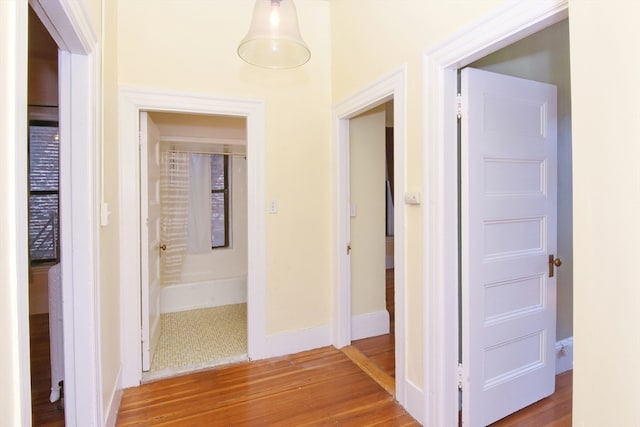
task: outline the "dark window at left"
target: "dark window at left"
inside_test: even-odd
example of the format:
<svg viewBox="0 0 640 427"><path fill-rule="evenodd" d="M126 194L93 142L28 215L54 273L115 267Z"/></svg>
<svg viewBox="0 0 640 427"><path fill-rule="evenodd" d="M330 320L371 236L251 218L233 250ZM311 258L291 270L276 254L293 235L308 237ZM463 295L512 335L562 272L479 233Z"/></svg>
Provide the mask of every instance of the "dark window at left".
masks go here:
<svg viewBox="0 0 640 427"><path fill-rule="evenodd" d="M229 173L229 161L228 156L222 155L211 155L211 182L212 186L211 193L211 231L212 249L219 248L225 248L230 246L229 231L230 220Z"/></svg>
<svg viewBox="0 0 640 427"><path fill-rule="evenodd" d="M58 123L54 121L44 121L30 120L29 125L29 254L32 262L46 262L59 260L59 135Z"/></svg>

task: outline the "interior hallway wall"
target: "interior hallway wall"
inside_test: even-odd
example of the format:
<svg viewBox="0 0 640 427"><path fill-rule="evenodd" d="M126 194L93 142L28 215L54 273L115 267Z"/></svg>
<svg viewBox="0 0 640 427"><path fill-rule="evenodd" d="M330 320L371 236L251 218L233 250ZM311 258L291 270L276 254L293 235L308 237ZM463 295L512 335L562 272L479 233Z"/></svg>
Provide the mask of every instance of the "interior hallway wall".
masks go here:
<svg viewBox="0 0 640 427"><path fill-rule="evenodd" d="M266 200L277 200L278 212L269 215L265 205L267 258L266 297L266 329L268 335L321 327L328 331L331 320L332 247L331 224L332 212L328 182L331 178L329 155L330 125L327 114L331 107L330 63L329 2L322 0L307 0L296 4L302 33L312 52L311 60L303 67L289 70L266 70L246 64L236 54L237 45L249 28L254 1L240 0L222 3L218 2L190 1L186 2L142 0L118 2L118 41L119 84L154 88L159 91L197 93L264 99L266 104L266 183ZM107 167L118 168L117 162Z"/></svg>
<svg viewBox="0 0 640 427"><path fill-rule="evenodd" d="M640 343L637 326L640 322L640 266L638 259L638 243L640 239L640 119L640 108L637 101L640 97L640 54L640 38L637 34L637 18L640 14L640 3L626 0L593 1L569 0L570 24L573 145L574 265L574 339L573 426L631 426L637 424L640 395Z"/></svg>
<svg viewBox="0 0 640 427"><path fill-rule="evenodd" d="M385 184L386 180L385 169L385 106L382 105L351 119L349 124L350 138L350 202L352 211L351 216L351 304L352 316L378 312L386 310L385 293L385 248L386 244L385 227Z"/></svg>
<svg viewBox="0 0 640 427"><path fill-rule="evenodd" d="M119 141L118 74L118 33L117 8L119 1L109 0L84 0L91 3L87 8L94 18L104 20L104 27L100 21L95 27L101 31L102 79L101 95L102 99L100 136L101 144L100 162L96 172L100 174L101 201L109 212L106 223L101 224L99 238L100 242L99 263L100 285L99 296L100 318L102 395L105 418L109 416L111 405L119 404L118 395L120 384L121 357L120 353L122 336L121 330L130 325L121 325L119 308L122 304L120 294L120 265L119 250L120 246L119 197L119 153L118 146Z"/></svg>
<svg viewBox="0 0 640 427"><path fill-rule="evenodd" d="M0 198L7 208L0 210L0 244L4 251L0 261L0 337L3 343L3 350L0 354L0 409L4 422L11 426L21 426L30 422L30 412L22 410L30 405L30 384L22 380L29 373L28 327L25 322L28 317L28 260L26 243L28 236L26 217L26 190L27 133L24 125L27 121L27 31L28 7L27 2L1 1L0 6L0 94L0 111L0 139L4 142L3 154L0 158Z"/></svg>

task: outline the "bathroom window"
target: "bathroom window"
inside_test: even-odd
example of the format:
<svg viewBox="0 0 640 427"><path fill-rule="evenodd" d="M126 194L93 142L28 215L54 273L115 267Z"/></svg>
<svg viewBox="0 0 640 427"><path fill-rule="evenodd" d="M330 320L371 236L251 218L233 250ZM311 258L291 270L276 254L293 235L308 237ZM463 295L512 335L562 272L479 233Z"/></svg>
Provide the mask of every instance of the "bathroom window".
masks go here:
<svg viewBox="0 0 640 427"><path fill-rule="evenodd" d="M229 160L228 156L222 155L211 155L211 182L212 186L211 193L211 233L212 249L229 247L229 211L230 198L229 187Z"/></svg>
<svg viewBox="0 0 640 427"><path fill-rule="evenodd" d="M29 254L32 262L54 262L59 260L59 139L58 122L52 121L29 120Z"/></svg>

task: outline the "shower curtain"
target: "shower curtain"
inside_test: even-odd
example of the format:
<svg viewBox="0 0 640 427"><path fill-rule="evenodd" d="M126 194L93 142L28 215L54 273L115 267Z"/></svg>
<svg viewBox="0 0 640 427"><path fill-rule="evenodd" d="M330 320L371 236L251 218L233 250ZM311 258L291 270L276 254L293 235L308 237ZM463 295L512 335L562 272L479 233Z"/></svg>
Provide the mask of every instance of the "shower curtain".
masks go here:
<svg viewBox="0 0 640 427"><path fill-rule="evenodd" d="M161 282L162 286L177 284L181 277L183 261L187 248L188 207L189 193L189 153L171 151L162 153L161 160L160 195L161 205L161 228L160 233L161 241L167 246L161 257Z"/></svg>
<svg viewBox="0 0 640 427"><path fill-rule="evenodd" d="M212 247L211 234L211 159L209 154L190 154L190 162L189 199L187 237L187 253L203 253L210 252Z"/></svg>

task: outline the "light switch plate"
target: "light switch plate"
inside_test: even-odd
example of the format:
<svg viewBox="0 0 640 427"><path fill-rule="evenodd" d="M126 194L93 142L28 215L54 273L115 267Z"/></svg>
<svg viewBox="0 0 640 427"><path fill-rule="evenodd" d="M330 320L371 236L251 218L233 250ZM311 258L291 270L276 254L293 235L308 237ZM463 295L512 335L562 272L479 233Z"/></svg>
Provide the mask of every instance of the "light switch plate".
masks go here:
<svg viewBox="0 0 640 427"><path fill-rule="evenodd" d="M405 203L409 205L419 205L421 202L421 194L418 192L406 192L404 196Z"/></svg>

